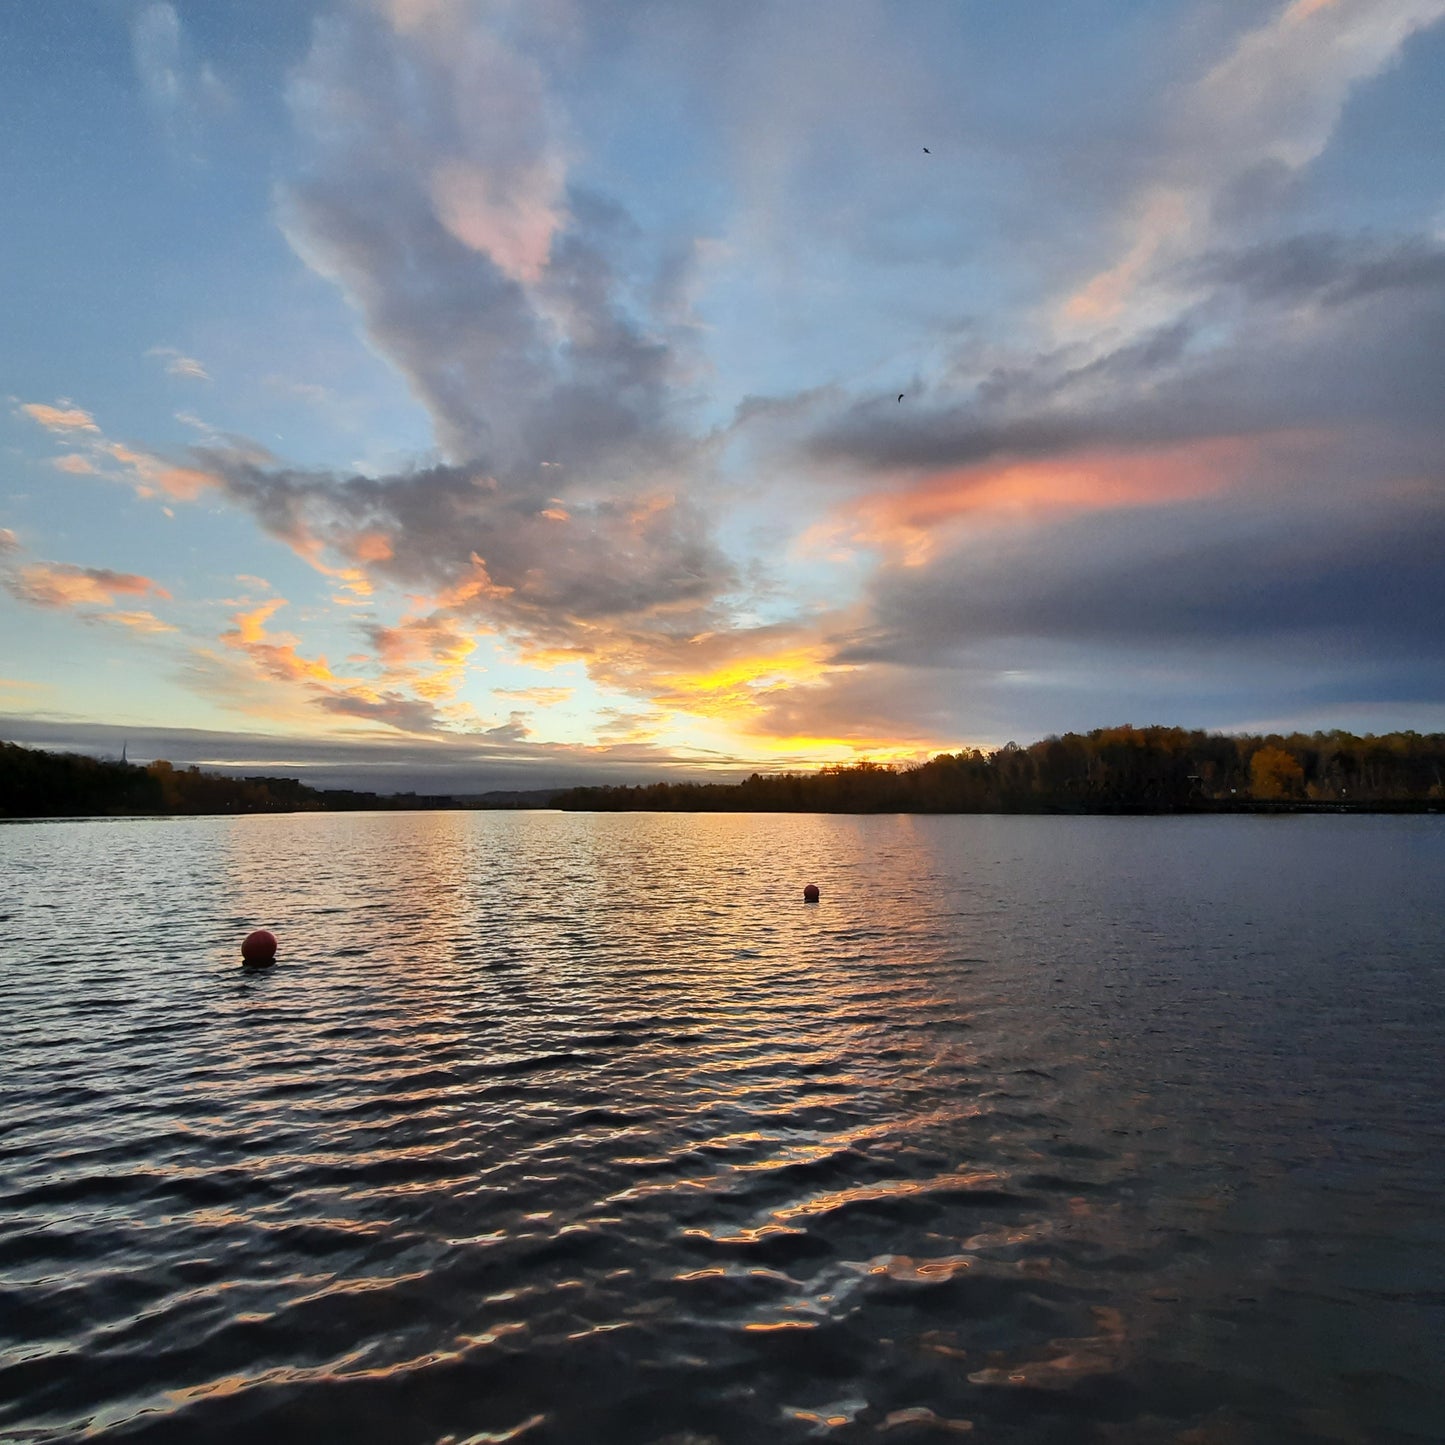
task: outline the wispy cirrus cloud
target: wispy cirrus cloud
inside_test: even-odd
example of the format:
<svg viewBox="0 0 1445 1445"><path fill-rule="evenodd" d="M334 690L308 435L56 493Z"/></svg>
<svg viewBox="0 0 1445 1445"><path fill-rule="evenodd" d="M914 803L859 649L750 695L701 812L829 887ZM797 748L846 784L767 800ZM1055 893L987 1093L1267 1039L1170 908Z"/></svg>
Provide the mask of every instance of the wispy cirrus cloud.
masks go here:
<svg viewBox="0 0 1445 1445"><path fill-rule="evenodd" d="M84 451L67 453L51 461L56 468L74 476L95 476L126 481L143 499L162 495L181 500L192 500L216 483L216 478L191 462L170 460L154 452L111 439L102 430L91 413L66 400L57 404L23 403L16 409L51 433L64 439L69 446L81 445ZM265 452L248 445L244 454L263 457Z"/></svg>
<svg viewBox="0 0 1445 1445"><path fill-rule="evenodd" d="M135 11L131 25L131 48L135 73L142 93L166 139L175 150L194 159L205 122L231 108L232 94L212 63L196 58L176 6L166 0L153 0Z"/></svg>
<svg viewBox="0 0 1445 1445"><path fill-rule="evenodd" d="M163 362L166 374L175 377L194 380L210 381L211 378L204 365L198 360L171 346L157 346L151 348L145 353L147 357L157 358Z"/></svg>
<svg viewBox="0 0 1445 1445"><path fill-rule="evenodd" d="M1389 64L1412 35L1445 17L1445 0L1293 0L1266 22L1241 34L1227 55L1182 94L1166 123L1164 148L1155 177L1132 200L1124 225L1124 252L1119 258L1076 289L1063 304L1063 316L1071 323L1089 325L1123 322L1134 307L1134 323L1155 324L1172 298L1148 295L1185 257L1197 254L1217 230L1220 210L1244 184L1279 186L1323 154L1353 90Z"/></svg>

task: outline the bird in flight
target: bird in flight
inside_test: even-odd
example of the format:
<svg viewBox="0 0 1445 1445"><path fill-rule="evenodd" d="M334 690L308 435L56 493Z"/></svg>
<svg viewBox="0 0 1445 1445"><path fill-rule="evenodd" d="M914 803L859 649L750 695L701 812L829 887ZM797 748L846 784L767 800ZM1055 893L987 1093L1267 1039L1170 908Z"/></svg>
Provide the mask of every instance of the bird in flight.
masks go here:
<svg viewBox="0 0 1445 1445"><path fill-rule="evenodd" d="M925 146L922 151L926 154L932 154L929 148Z"/></svg>
<svg viewBox="0 0 1445 1445"><path fill-rule="evenodd" d="M904 397L905 393L899 393L897 399L900 404Z"/></svg>

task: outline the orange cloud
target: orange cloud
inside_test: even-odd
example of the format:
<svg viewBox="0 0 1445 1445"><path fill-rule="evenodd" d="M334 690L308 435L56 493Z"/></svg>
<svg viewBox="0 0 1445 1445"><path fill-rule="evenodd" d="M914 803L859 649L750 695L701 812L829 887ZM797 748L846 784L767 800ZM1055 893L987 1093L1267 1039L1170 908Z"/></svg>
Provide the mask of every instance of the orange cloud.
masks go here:
<svg viewBox="0 0 1445 1445"><path fill-rule="evenodd" d="M204 490L218 484L214 475L197 468L175 465L151 454L137 451L118 442L106 441L98 445L97 450L132 470L137 480L137 493L142 496L153 496L157 491L180 500L193 500Z"/></svg>
<svg viewBox="0 0 1445 1445"><path fill-rule="evenodd" d="M163 621L147 611L114 611L102 615L101 620L123 626L133 631L150 634L155 634L179 631L174 625Z"/></svg>
<svg viewBox="0 0 1445 1445"><path fill-rule="evenodd" d="M232 629L221 634L221 641L229 647L244 653L262 674L276 681L335 682L335 678L324 658L309 659L298 653L298 639L289 634L269 634L264 625L279 609L287 604L285 599L275 597L250 611L234 614Z"/></svg>
<svg viewBox="0 0 1445 1445"><path fill-rule="evenodd" d="M1097 451L1044 460L984 465L931 474L900 490L873 493L849 502L803 538L805 547L830 547L842 540L891 552L906 565L921 565L930 559L943 536L961 522L991 523L1077 511L1096 511L1181 501L1225 491L1268 471L1281 453L1295 454L1296 459L1325 444L1324 439L1301 433L1281 433L1267 438L1235 437L1214 438L1147 451Z"/></svg>
<svg viewBox="0 0 1445 1445"><path fill-rule="evenodd" d="M571 699L574 694L574 689L567 687L536 686L524 688L493 690L495 696L515 699L538 706L547 707L558 705Z"/></svg>
<svg viewBox="0 0 1445 1445"><path fill-rule="evenodd" d="M454 608L482 598L500 599L511 595L515 589L494 583L490 577L486 564L476 552L472 552L470 558L470 573L457 583L441 592L436 598L437 606L445 608Z"/></svg>
<svg viewBox="0 0 1445 1445"><path fill-rule="evenodd" d="M100 429L90 414L80 408L65 404L54 406L38 403L29 403L20 405L20 410L46 429L59 434L78 432L88 432L99 433Z"/></svg>
<svg viewBox="0 0 1445 1445"><path fill-rule="evenodd" d="M391 541L384 533L374 531L361 534L353 539L350 550L356 559L363 562L375 562L389 560L393 555L393 547Z"/></svg>
<svg viewBox="0 0 1445 1445"><path fill-rule="evenodd" d="M455 693L465 673L467 660L477 647L475 634L456 619L442 612L434 612L427 616L407 619L394 627L375 626L369 629L369 635L384 669L386 682L409 686L416 695L437 703L449 700Z"/></svg>
<svg viewBox="0 0 1445 1445"><path fill-rule="evenodd" d="M63 400L58 406L39 403L22 403L18 409L51 432L87 448L86 453L74 452L53 459L52 464L59 470L74 475L100 475L107 461L116 463L130 472L137 495L148 498L161 494L181 500L193 500L207 489L217 485L217 478L199 467L177 464L105 437L90 413Z"/></svg>
<svg viewBox="0 0 1445 1445"><path fill-rule="evenodd" d="M827 662L831 649L820 642L800 642L794 637L778 637L776 646L769 647L763 639L755 639L751 650L720 657L714 664L695 669L659 667L646 689L650 702L657 707L695 717L713 719L748 732L755 725L772 692L816 684L838 669ZM722 636L700 639L704 651L734 652L733 640Z"/></svg>
<svg viewBox="0 0 1445 1445"><path fill-rule="evenodd" d="M152 595L169 600L170 594L151 579L140 575L95 568L82 568L71 564L37 563L20 569L11 588L17 596L38 606L64 608L81 606L108 607L113 605L117 595L138 596Z"/></svg>

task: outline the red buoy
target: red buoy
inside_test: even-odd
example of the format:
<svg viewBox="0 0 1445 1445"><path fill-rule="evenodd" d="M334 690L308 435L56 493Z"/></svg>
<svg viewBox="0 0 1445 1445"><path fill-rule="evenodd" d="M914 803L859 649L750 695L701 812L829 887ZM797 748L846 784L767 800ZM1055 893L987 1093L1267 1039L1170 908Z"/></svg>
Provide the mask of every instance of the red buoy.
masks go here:
<svg viewBox="0 0 1445 1445"><path fill-rule="evenodd" d="M278 946L277 938L269 930L259 929L250 933L243 941L241 947L242 958L246 964L254 966L270 965L274 962Z"/></svg>
<svg viewBox="0 0 1445 1445"><path fill-rule="evenodd" d="M805 902L814 903L818 902L820 897L820 891L817 885L811 883L805 886L804 893L804 898Z"/></svg>

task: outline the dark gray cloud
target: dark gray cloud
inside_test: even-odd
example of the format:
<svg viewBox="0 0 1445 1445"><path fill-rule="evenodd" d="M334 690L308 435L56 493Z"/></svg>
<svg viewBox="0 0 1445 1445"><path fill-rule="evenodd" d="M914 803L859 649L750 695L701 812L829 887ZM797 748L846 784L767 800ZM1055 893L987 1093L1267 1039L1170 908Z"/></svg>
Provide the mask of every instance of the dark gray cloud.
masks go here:
<svg viewBox="0 0 1445 1445"><path fill-rule="evenodd" d="M964 468L999 458L1060 456L1086 448L1131 447L1355 421L1407 426L1440 435L1445 429L1445 248L1419 235L1376 244L1338 237L1312 235L1208 256L1189 269L1188 280L1203 291L1179 317L1095 355L1070 345L977 369L960 356L952 382L900 408L889 398L863 398L817 422L802 443L803 454L816 463L864 473Z"/></svg>
<svg viewBox="0 0 1445 1445"><path fill-rule="evenodd" d="M706 516L685 498L669 496L558 502L541 484L505 486L476 468L442 466L381 478L264 469L231 454L199 452L198 457L220 480L225 494L252 512L266 530L304 553L317 547L403 589L450 595L449 607L542 638L562 638L575 626L629 619L638 624L661 612L692 612L694 627L713 600L733 580L730 566L711 538Z"/></svg>
<svg viewBox="0 0 1445 1445"><path fill-rule="evenodd" d="M234 775L291 776L315 787L356 788L380 792L473 793L499 789L522 789L652 781L661 776L697 778L718 775L692 760L682 763L644 745L626 744L588 749L525 741L515 724L506 724L485 734L423 738L401 735L347 739L307 739L259 733L101 724L60 717L0 715L0 738L27 746L118 758L124 744L129 760L144 763L158 758ZM717 759L723 772L752 770L745 760Z"/></svg>
<svg viewBox="0 0 1445 1445"><path fill-rule="evenodd" d="M440 721L436 708L428 702L408 696L395 690L387 690L375 697L363 697L341 692L322 692L315 697L315 705L323 711L334 715L355 717L370 721L382 722L402 732L421 734L433 733L439 729Z"/></svg>
<svg viewBox="0 0 1445 1445"><path fill-rule="evenodd" d="M1270 509L1214 501L1186 506L1097 514L1022 533L978 539L921 568L890 568L876 582L874 628L840 647L836 660L851 663L882 661L940 665L978 645L1010 640L1118 646L1179 653L1224 643L1273 648L1285 656L1347 638L1358 657L1445 658L1445 481L1415 498L1376 497L1342 507L1302 496Z"/></svg>
<svg viewBox="0 0 1445 1445"><path fill-rule="evenodd" d="M1371 659L1342 646L1271 654L1242 646L1199 646L1172 652L1096 646L1082 652L1077 644L1009 640L956 652L947 667L878 662L853 672L833 674L823 685L782 689L771 695L764 725L781 733L810 736L826 731L860 744L915 741L923 751L1036 740L1049 734L1135 722L1228 730L1342 727L1361 732L1409 727L1437 731L1445 688L1445 666L1438 657Z"/></svg>
<svg viewBox="0 0 1445 1445"><path fill-rule="evenodd" d="M1341 306L1382 291L1419 291L1428 300L1445 289L1445 247L1433 236L1416 236L1386 240L1321 233L1292 236L1242 248L1210 253L1188 268L1186 279L1213 287L1236 287L1252 302L1296 304L1307 301L1330 306Z"/></svg>

